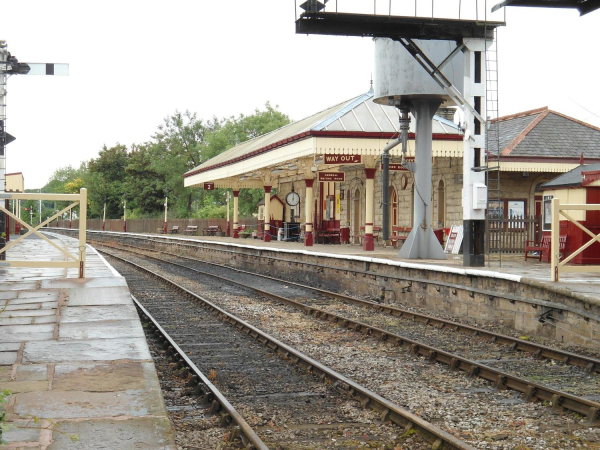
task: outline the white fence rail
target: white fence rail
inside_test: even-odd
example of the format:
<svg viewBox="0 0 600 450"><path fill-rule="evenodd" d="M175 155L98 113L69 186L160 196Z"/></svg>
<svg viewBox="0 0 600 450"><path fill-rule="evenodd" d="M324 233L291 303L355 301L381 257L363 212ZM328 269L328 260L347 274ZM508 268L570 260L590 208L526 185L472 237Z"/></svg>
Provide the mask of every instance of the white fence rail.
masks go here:
<svg viewBox="0 0 600 450"><path fill-rule="evenodd" d="M6 256L6 252L28 236L34 234L40 237L61 252L65 257L66 261L22 260L0 260L0 267L58 268L79 268L79 278L85 277L86 235L87 193L87 189L82 188L79 194L52 194L30 193L0 193L0 199L55 201L67 201L71 202L68 206L34 227L30 225L13 214L3 206L4 202L0 202L0 210L27 229L26 233L10 241L4 248L0 249L0 255ZM42 234L38 230L77 206L79 206L79 238L78 255L74 255L66 249L62 248Z"/></svg>
<svg viewBox="0 0 600 450"><path fill-rule="evenodd" d="M572 218L566 211L596 211L600 210L600 204L560 204L560 199L554 198L552 202L551 254L551 281L559 281L559 276L561 272L593 272L600 273L600 265L585 265L567 266L568 263L589 247L596 242L600 242L600 234L596 235L578 221ZM560 216L564 217L571 222L585 233L591 237L589 241L577 249L561 262L559 244L560 228Z"/></svg>

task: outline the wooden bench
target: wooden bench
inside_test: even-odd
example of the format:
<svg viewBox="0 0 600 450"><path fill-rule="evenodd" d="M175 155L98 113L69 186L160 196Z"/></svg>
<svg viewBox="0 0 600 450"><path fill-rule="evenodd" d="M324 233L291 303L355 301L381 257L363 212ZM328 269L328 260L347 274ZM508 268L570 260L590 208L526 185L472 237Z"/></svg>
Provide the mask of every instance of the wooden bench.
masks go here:
<svg viewBox="0 0 600 450"><path fill-rule="evenodd" d="M217 232L220 232L221 230L219 225L211 225L213 226L209 226L203 229L203 235L208 236L215 236Z"/></svg>
<svg viewBox="0 0 600 450"><path fill-rule="evenodd" d="M190 225L189 227L188 225L184 231L184 234L195 235L196 235L198 230L198 226L192 226Z"/></svg>
<svg viewBox="0 0 600 450"><path fill-rule="evenodd" d="M330 228L326 230L318 230L316 235L317 243L326 244L341 244L340 232L340 228Z"/></svg>
<svg viewBox="0 0 600 450"><path fill-rule="evenodd" d="M398 241L404 243L412 230L412 227L392 227L392 235L387 239L391 242L392 247L397 248Z"/></svg>
<svg viewBox="0 0 600 450"><path fill-rule="evenodd" d="M526 241L525 250L525 262L529 258L535 258L542 262L543 253L548 251L548 255L543 259L550 260L549 255L551 243L551 236L544 236L541 241L529 240ZM565 250L567 235L559 235L559 259L562 259ZM529 255L530 251L534 253L533 255Z"/></svg>
<svg viewBox="0 0 600 450"><path fill-rule="evenodd" d="M170 233L171 234L178 234L179 226L177 225L175 225L171 228Z"/></svg>
<svg viewBox="0 0 600 450"><path fill-rule="evenodd" d="M363 244L362 243L366 235L365 232L365 227L361 225L360 229L360 233L359 234L355 234L351 236L354 240L358 239L359 240L359 244ZM373 226L373 237L376 242L379 242L379 235L381 231L381 227L379 226Z"/></svg>

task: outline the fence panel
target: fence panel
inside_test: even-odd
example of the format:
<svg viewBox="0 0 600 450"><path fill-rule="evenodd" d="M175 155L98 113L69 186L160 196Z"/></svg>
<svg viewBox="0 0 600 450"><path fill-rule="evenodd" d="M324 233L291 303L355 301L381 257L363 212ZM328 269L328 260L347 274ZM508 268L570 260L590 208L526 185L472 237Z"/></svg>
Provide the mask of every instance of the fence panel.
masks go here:
<svg viewBox="0 0 600 450"><path fill-rule="evenodd" d="M490 245L489 251L495 253L499 252L506 253L523 253L525 249L526 240L536 240L536 232L541 218L532 216L528 218L515 218L495 219L489 221Z"/></svg>
<svg viewBox="0 0 600 450"><path fill-rule="evenodd" d="M179 226L179 230L182 231L188 226L197 226L200 231L210 226L218 225L224 233L227 227L227 221L225 218L207 219L194 219L178 218L168 220L168 230L171 230L173 226ZM164 229L164 219L127 219L127 232L146 234L156 234L160 232ZM122 219L107 219L105 222L105 231L120 232L124 232L124 223ZM51 227L55 227L70 228L78 228L79 221L74 219L70 225L69 220L57 220L52 222ZM102 219L87 219L87 230L102 231ZM255 218L243 218L239 220L239 226L244 225L248 228L256 230L258 225L258 220Z"/></svg>

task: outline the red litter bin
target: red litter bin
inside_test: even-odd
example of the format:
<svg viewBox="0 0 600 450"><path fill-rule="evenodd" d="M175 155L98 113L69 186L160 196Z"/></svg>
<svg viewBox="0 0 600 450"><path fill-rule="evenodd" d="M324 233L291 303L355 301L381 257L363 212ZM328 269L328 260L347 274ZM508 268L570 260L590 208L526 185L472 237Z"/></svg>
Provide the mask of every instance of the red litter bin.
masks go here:
<svg viewBox="0 0 600 450"><path fill-rule="evenodd" d="M341 227L340 230L340 239L341 243L349 244L350 231L350 228L348 227Z"/></svg>
<svg viewBox="0 0 600 450"><path fill-rule="evenodd" d="M443 247L444 243L444 229L442 228L440 229L433 230L433 231L439 242Z"/></svg>

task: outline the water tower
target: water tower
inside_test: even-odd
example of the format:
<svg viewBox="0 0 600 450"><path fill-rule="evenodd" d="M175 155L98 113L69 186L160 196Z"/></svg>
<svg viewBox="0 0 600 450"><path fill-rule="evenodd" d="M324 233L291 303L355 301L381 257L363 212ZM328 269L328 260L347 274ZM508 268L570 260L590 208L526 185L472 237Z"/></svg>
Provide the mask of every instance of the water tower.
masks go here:
<svg viewBox="0 0 600 450"><path fill-rule="evenodd" d="M464 239L463 244L464 266L484 266L485 211L487 207L485 118L497 112L497 101L490 109L486 102L489 87L486 81L486 52L494 41L496 27L504 25L503 15L499 15L500 20L488 20L489 9L485 0L432 2L408 1L373 2L371 13L339 11L337 1L328 1L328 6L317 0L308 0L300 5L302 12L296 21L296 33L375 37L375 102L397 106L400 111L402 136L387 146L382 155L383 183L383 200L388 199L389 177L388 168L390 147L401 142L406 147L408 131L408 111L412 112L416 120L416 136L415 163L412 168L415 189L413 229L399 253L400 257L415 259L447 259L431 227L432 118L441 104L454 105L463 110L463 129L465 136L463 151L463 191L462 195ZM388 208L384 205L383 238L390 236L386 214ZM494 191L499 195L499 179Z"/></svg>

